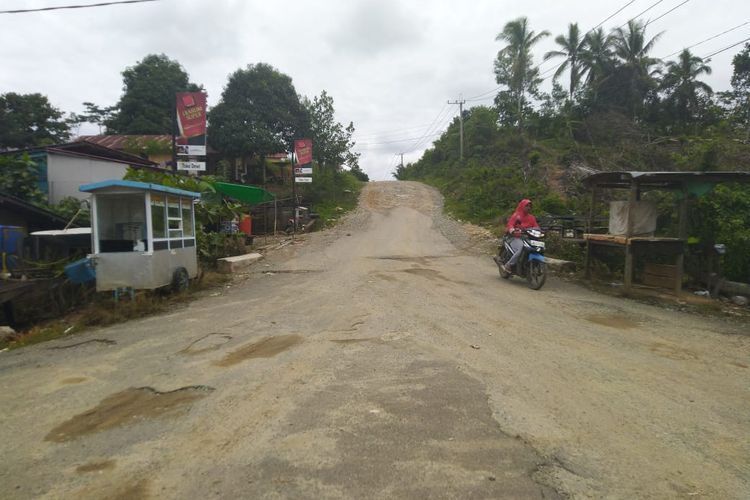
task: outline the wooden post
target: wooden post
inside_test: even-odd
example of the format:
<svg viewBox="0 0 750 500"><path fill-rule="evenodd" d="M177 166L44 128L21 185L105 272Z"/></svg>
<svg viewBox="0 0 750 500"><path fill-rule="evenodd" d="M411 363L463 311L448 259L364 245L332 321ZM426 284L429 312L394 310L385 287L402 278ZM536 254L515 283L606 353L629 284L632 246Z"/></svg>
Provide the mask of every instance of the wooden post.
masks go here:
<svg viewBox="0 0 750 500"><path fill-rule="evenodd" d="M586 238L585 267L585 279L592 279L591 270L591 240ZM594 208L596 197L596 186L592 187L591 201L590 206L589 215L587 223L587 232L591 234L593 227L593 220Z"/></svg>
<svg viewBox="0 0 750 500"><path fill-rule="evenodd" d="M628 222L627 220L625 255L624 282L624 289L629 292L632 286L634 266L633 259L634 261L633 250L631 240L633 232L633 219L634 213L633 208L639 196L639 189L636 181L632 179L631 183L628 201L627 212Z"/></svg>
<svg viewBox="0 0 750 500"><path fill-rule="evenodd" d="M687 184L683 183L681 192L682 194L682 198L679 205L678 237L681 242L681 248L676 258L675 293L678 297L682 289L682 283L684 271L684 254L687 237L688 199L688 194Z"/></svg>

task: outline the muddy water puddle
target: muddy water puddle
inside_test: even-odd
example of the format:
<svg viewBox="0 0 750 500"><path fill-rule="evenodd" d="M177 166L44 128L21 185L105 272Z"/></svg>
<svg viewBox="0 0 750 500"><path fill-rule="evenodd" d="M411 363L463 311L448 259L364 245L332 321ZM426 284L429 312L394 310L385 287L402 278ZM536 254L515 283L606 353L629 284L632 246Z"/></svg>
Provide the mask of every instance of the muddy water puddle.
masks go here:
<svg viewBox="0 0 750 500"><path fill-rule="evenodd" d="M101 461L91 462L77 467L75 472L82 473L99 472L107 470L111 470L115 468L116 462L115 460L105 460Z"/></svg>
<svg viewBox="0 0 750 500"><path fill-rule="evenodd" d="M131 388L111 395L104 399L95 407L75 416L51 430L44 440L61 443L72 440L82 436L110 429L135 423L140 421L165 416L175 416L184 412L190 404L205 397L215 389L205 386L190 386L173 391L165 392L160 392L149 387Z"/></svg>
<svg viewBox="0 0 750 500"><path fill-rule="evenodd" d="M216 363L217 366L228 367L249 359L260 358L271 358L295 345L299 344L303 340L301 336L294 334L263 338L262 340L243 346L232 352Z"/></svg>
<svg viewBox="0 0 750 500"><path fill-rule="evenodd" d="M588 321L600 325L618 329L630 329L637 328L641 325L632 319L623 315L606 315L601 314L597 315L591 315L584 317Z"/></svg>

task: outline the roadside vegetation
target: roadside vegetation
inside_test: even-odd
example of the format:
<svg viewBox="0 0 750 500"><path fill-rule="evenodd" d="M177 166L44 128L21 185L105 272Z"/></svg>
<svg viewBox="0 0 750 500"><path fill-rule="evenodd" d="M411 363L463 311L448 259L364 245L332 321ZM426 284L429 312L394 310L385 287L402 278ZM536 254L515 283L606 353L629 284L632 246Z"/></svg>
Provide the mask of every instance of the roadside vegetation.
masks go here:
<svg viewBox="0 0 750 500"><path fill-rule="evenodd" d="M731 90L712 89L701 79L711 72L710 62L685 49L667 61L654 57L662 33L650 33L645 22L636 20L607 34L601 28L584 34L574 22L566 32L554 38L559 48L544 55L546 69L543 73L532 57L534 45L551 33L534 31L524 17L506 24L496 39L502 44L493 65L499 90L490 105L479 105L464 111L464 160L459 159L459 123L457 117L418 161L398 168L393 174L399 179L419 180L438 187L446 198L446 209L455 216L481 225L498 227L499 218L508 216L521 198L533 198L537 215L587 215L589 199L579 180L595 171L694 171L750 171L750 44L746 44L733 59ZM750 186L723 185L691 204L691 243L700 244L726 243L725 270L728 278L748 282L750 278ZM539 90L545 75L554 81L550 93ZM675 200L666 196L658 200L666 208Z"/></svg>

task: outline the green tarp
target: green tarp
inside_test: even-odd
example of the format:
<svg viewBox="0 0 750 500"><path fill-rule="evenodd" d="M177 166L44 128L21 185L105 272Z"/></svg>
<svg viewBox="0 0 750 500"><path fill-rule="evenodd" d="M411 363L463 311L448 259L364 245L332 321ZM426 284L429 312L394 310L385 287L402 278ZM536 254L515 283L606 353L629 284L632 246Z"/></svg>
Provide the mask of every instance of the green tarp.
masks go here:
<svg viewBox="0 0 750 500"><path fill-rule="evenodd" d="M243 203L250 205L254 205L275 200L273 194L259 187L220 182L215 182L213 185L217 192Z"/></svg>

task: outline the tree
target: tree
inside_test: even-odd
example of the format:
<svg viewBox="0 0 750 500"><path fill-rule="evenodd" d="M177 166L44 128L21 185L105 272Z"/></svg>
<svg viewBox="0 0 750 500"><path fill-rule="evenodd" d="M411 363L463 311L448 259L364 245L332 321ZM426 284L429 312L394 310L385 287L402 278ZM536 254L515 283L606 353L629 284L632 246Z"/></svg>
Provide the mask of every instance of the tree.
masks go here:
<svg viewBox="0 0 750 500"><path fill-rule="evenodd" d="M577 23L570 23L568 29L568 35L559 35L555 38L555 42L561 47L561 50L551 51L547 52L544 56L544 60L546 61L554 57L563 57L564 61L559 66L553 76L553 80L557 80L567 68L570 74L569 93L569 100L572 101L575 93L579 86L582 74L581 60L581 56L586 44L586 38L580 36L579 28Z"/></svg>
<svg viewBox="0 0 750 500"><path fill-rule="evenodd" d="M615 29L613 43L615 55L621 60L620 75L624 84L620 89L624 94L624 102L634 118L643 111L643 104L650 91L654 90L656 86L655 75L655 66L659 65L661 60L648 56L663 32L658 34L646 41L645 25L642 21L630 20L625 31L622 27Z"/></svg>
<svg viewBox="0 0 750 500"><path fill-rule="evenodd" d="M750 143L750 42L744 46L742 51L734 56L732 61L733 67L733 74L731 79L731 83L733 88L732 99L735 103L735 108L734 113L738 122L744 124L746 131L746 136L745 141Z"/></svg>
<svg viewBox="0 0 750 500"><path fill-rule="evenodd" d="M522 17L513 21L508 22L497 36L495 40L507 42L506 46L498 52L495 65L496 82L500 85L508 87L507 91L499 93L496 99L496 103L502 112L512 112L514 116L507 117L505 121L514 122L523 130L524 117L527 113L528 104L526 98L526 94L535 94L540 82L538 67L534 66L530 49L544 37L550 34L546 31L537 34L529 29L527 17Z"/></svg>
<svg viewBox="0 0 750 500"><path fill-rule="evenodd" d="M123 93L110 118L101 115L108 134L173 134L175 93L185 91L200 91L201 87L189 81L188 75L179 62L170 59L164 54L156 55L152 54L122 72L123 80ZM95 107L94 110L105 111L109 109Z"/></svg>
<svg viewBox="0 0 750 500"><path fill-rule="evenodd" d="M101 107L91 102L82 102L83 105L86 111L84 114L77 115L73 114L70 120L72 124L90 123L98 125L100 135L103 131L103 128L107 122L112 120L117 109L117 106Z"/></svg>
<svg viewBox="0 0 750 500"><path fill-rule="evenodd" d="M46 201L46 197L39 187L39 179L38 168L34 161L31 160L27 153L22 156L18 156L8 155L0 156L0 191L14 196L30 203L38 205L44 205Z"/></svg>
<svg viewBox="0 0 750 500"><path fill-rule="evenodd" d="M711 87L697 78L702 74L711 75L711 68L705 64L702 58L693 55L689 50L685 49L680 54L677 61L670 61L666 63L667 71L662 81L661 85L667 96L665 103L668 107L674 110L674 115L678 124L684 126L692 122L699 113L702 104L701 95L709 95L713 93Z"/></svg>
<svg viewBox="0 0 750 500"><path fill-rule="evenodd" d="M47 97L39 93L29 94L20 94L12 92L0 95L0 150L7 149L18 149L64 142L69 138L69 125L65 122L63 112L52 106Z"/></svg>
<svg viewBox="0 0 750 500"><path fill-rule="evenodd" d="M266 155L292 150L294 139L306 136L309 131L309 119L290 78L270 65L263 63L257 63L236 71L231 75L219 102L209 113L209 125L208 138L212 146L227 157L240 158L256 155L263 161Z"/></svg>
<svg viewBox="0 0 750 500"><path fill-rule="evenodd" d="M337 169L346 163L351 167L358 166L358 159L361 154L351 151L355 144L352 138L355 130L352 122L345 128L335 119L334 100L324 89L319 96L314 97L312 101L304 99L303 103L309 116L311 136L313 143L313 152L314 158L322 168L332 167Z"/></svg>
<svg viewBox="0 0 750 500"><path fill-rule="evenodd" d="M586 34L584 38L584 44L580 53L581 69L582 76L585 75L585 82L595 101L600 84L611 74L614 66L614 56L612 48L613 38L605 33L601 27Z"/></svg>

